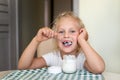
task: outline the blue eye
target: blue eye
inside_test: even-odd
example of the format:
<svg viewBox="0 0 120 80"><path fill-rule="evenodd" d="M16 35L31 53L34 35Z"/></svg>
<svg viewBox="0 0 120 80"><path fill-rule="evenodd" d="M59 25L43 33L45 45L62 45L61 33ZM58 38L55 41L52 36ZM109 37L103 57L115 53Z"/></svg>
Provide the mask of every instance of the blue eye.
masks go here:
<svg viewBox="0 0 120 80"><path fill-rule="evenodd" d="M73 33L77 32L74 30L69 31L72 33Z"/></svg>
<svg viewBox="0 0 120 80"><path fill-rule="evenodd" d="M58 31L58 33L64 33L64 31Z"/></svg>

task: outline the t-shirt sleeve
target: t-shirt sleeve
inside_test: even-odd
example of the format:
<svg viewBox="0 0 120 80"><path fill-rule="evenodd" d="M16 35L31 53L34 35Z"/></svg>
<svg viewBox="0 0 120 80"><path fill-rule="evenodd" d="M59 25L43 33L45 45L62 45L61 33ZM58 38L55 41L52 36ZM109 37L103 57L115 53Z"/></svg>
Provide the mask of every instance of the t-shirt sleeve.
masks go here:
<svg viewBox="0 0 120 80"><path fill-rule="evenodd" d="M62 65L62 61L59 51L53 51L49 53L42 56L46 62L47 66L61 66Z"/></svg>
<svg viewBox="0 0 120 80"><path fill-rule="evenodd" d="M50 66L52 58L51 60L52 56L53 58L53 53L48 53L44 55L42 55L42 56L46 62L47 66Z"/></svg>

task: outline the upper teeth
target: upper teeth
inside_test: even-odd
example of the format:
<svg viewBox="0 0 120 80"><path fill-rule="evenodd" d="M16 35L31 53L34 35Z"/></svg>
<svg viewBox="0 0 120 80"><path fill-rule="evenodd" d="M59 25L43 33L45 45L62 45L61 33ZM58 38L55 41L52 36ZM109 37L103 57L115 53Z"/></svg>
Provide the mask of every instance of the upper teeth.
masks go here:
<svg viewBox="0 0 120 80"><path fill-rule="evenodd" d="M66 41L62 43L66 46L68 46L72 44L72 42L68 42Z"/></svg>

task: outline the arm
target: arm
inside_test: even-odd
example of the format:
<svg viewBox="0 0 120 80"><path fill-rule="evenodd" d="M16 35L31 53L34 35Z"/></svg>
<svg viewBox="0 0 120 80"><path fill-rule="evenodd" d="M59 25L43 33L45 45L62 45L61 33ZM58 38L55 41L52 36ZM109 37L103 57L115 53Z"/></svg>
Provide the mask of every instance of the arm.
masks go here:
<svg viewBox="0 0 120 80"><path fill-rule="evenodd" d="M46 40L50 38L53 38L55 36L55 32L50 29L46 27L41 29L40 29L37 34L32 40L28 46L27 47L22 54L22 56L20 58L18 65L18 69L22 69L37 68L41 68L47 66L45 61L42 57L38 58L34 58L35 53L38 46L41 42Z"/></svg>
<svg viewBox="0 0 120 80"><path fill-rule="evenodd" d="M24 51L25 52L23 52L18 64L18 69L24 69L35 68L36 67L37 69L38 66L41 67L45 66L46 65L44 60L43 62L43 58L34 58L35 53L38 46L39 42L38 43L35 36L33 39ZM40 64L42 61L42 64L38 65L37 63L37 65L34 63L38 62L38 60ZM33 67L32 66L36 65L37 66ZM35 65L33 65L33 64L34 64Z"/></svg>
<svg viewBox="0 0 120 80"><path fill-rule="evenodd" d="M87 41L88 37L86 30L84 28L80 30L80 34L78 38L78 42L81 47L81 48L83 51L85 55L86 59L85 64L84 63L85 68L91 72L96 73L102 73L103 72L105 68L105 64L103 60L99 54L95 51Z"/></svg>

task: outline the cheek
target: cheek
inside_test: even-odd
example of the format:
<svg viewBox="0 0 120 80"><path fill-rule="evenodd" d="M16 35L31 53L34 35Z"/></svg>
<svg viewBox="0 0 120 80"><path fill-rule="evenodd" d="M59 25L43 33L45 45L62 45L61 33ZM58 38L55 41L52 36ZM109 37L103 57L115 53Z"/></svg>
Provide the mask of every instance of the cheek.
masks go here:
<svg viewBox="0 0 120 80"><path fill-rule="evenodd" d="M74 41L77 41L78 39L79 34L78 36L78 34L73 36Z"/></svg>
<svg viewBox="0 0 120 80"><path fill-rule="evenodd" d="M57 41L57 45L59 48L62 44L60 40Z"/></svg>
<svg viewBox="0 0 120 80"><path fill-rule="evenodd" d="M62 36L58 34L57 36L57 40L60 41L61 41L62 37Z"/></svg>

